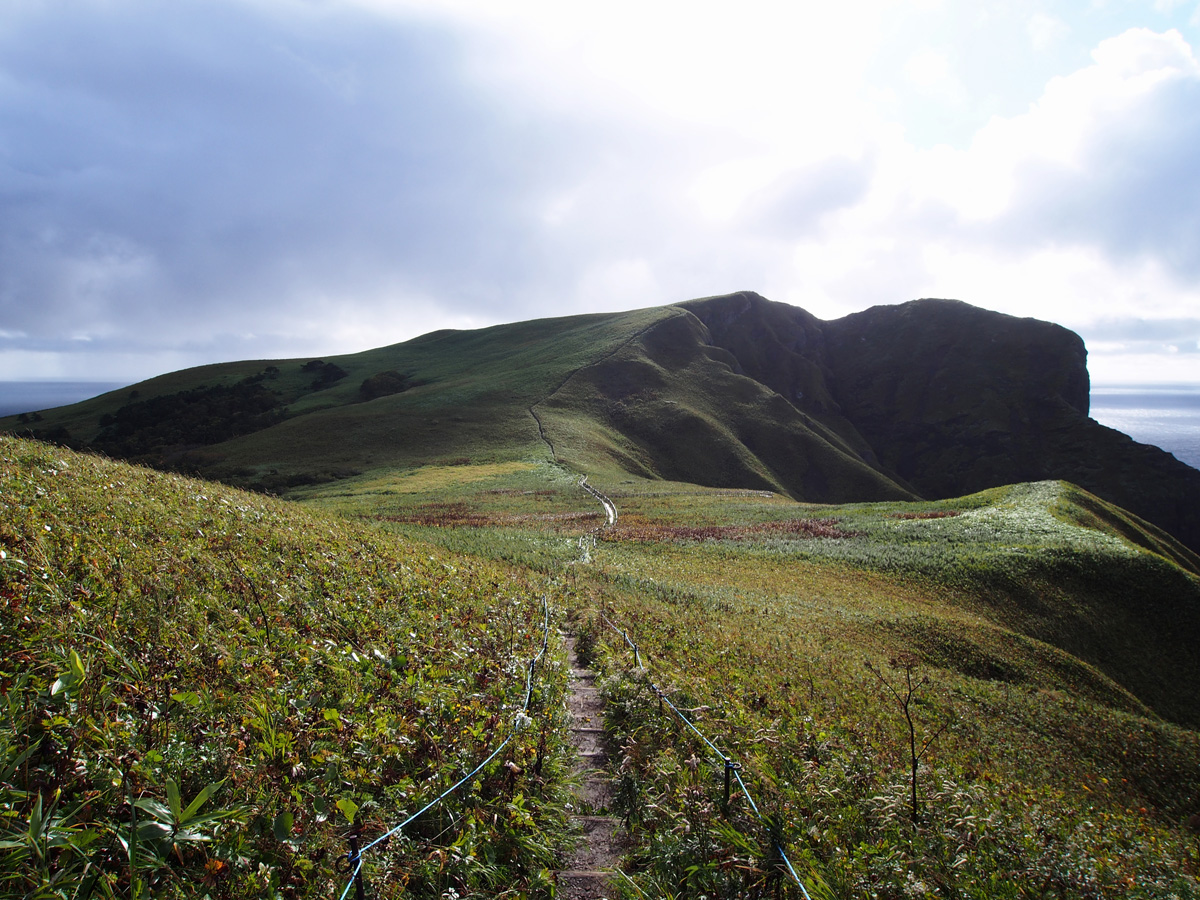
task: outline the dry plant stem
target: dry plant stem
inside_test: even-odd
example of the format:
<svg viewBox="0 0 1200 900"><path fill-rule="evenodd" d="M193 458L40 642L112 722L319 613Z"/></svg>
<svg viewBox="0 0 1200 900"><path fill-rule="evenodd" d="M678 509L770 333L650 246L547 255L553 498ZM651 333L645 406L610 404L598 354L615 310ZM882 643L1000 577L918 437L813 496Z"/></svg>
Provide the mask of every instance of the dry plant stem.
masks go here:
<svg viewBox="0 0 1200 900"><path fill-rule="evenodd" d="M910 803L911 821L914 828L919 824L919 803L917 789L919 763L931 745L946 729L947 723L943 722L939 728L922 743L919 749L917 745L916 724L913 716L912 707L918 688L931 683L927 674L914 682L914 672L920 662L911 654L902 654L888 661L891 667L902 670L904 675L903 693L887 680L879 668L869 661L865 663L867 669L872 672L899 706L907 727L910 755Z"/></svg>

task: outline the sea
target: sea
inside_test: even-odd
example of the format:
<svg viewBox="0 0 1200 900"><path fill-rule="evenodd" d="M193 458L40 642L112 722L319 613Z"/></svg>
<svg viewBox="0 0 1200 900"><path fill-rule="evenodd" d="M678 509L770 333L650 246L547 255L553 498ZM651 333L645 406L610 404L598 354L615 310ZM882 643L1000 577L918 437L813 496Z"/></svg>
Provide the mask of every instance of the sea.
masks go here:
<svg viewBox="0 0 1200 900"><path fill-rule="evenodd" d="M1123 432L1140 442L1155 445L1171 453L1179 460L1200 470L1200 384L1128 385L1092 385L1090 416L1100 423Z"/></svg>
<svg viewBox="0 0 1200 900"><path fill-rule="evenodd" d="M38 411L75 403L124 386L123 382L71 381L0 381L0 416L5 416Z"/></svg>
<svg viewBox="0 0 1200 900"><path fill-rule="evenodd" d="M1140 442L1158 446L1192 467L1200 469L1200 384L1124 385L1092 385L1091 396L1091 417L1100 423L1124 432ZM123 386L121 382L63 381L0 381L0 416L43 410L84 400Z"/></svg>

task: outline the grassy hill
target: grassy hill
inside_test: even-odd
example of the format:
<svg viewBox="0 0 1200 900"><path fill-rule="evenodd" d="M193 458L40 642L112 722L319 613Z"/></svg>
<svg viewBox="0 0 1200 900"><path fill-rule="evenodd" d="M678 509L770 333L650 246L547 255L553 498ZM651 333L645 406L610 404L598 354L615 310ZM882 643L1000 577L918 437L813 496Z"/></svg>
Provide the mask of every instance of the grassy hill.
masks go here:
<svg viewBox="0 0 1200 900"><path fill-rule="evenodd" d="M773 848L784 845L815 897L1193 897L1200 894L1200 556L1185 543L1194 471L1088 421L1081 343L1067 331L939 300L883 309L828 323L746 293L670 307L440 333L361 354L316 360L253 361L185 371L4 426L155 465L157 470L0 435L0 677L6 714L0 737L0 896L334 897L345 888L345 830L374 841L503 746L454 796L375 850L365 865L372 897L553 897L552 870L570 840L560 627L571 627L604 675L618 801L634 836L626 862L628 897L799 897ZM664 709L659 689L738 763L761 808L723 799L724 760ZM1155 525L1110 500L1142 489L1164 520ZM579 479L584 473L620 510L612 529ZM286 501L160 470L167 467L284 494ZM526 695L526 673L548 629L549 656Z"/></svg>
<svg viewBox="0 0 1200 900"><path fill-rule="evenodd" d="M344 835L353 821L371 840L447 788L510 735L506 750L446 806L422 816L368 861L372 896L440 896L453 889L491 894L514 887L544 896L556 849L564 840L563 670L553 657L537 671L526 730L515 724L526 688L525 666L542 645L545 581L253 494L27 442L0 437L0 672L5 716L0 731L0 895L8 897L338 897L346 883Z"/></svg>
<svg viewBox="0 0 1200 900"><path fill-rule="evenodd" d="M461 776L507 733L517 742L436 817L428 817L367 864L372 896L500 896L507 886L548 897L555 850L571 841L565 823L561 660L541 670L532 729L511 729L522 691L522 666L538 649L542 596L584 636L605 675L611 741L618 750L618 804L637 837L625 867L645 896L772 896L776 871L756 820L742 804L723 812L720 761L658 706L651 678L742 766L742 771L816 896L910 895L1013 896L1196 896L1197 858L1189 820L1200 812L1200 712L1194 696L1200 560L1164 533L1074 487L1055 482L1008 487L948 501L821 505L798 503L776 492L720 489L625 476L595 483L617 502L621 518L582 564L578 538L601 521L597 506L566 467L543 461L430 466L303 487L292 504L25 441L4 439L0 451L3 630L5 891L19 895L55 878L64 897L86 882L98 896L330 896L342 887L335 865L350 814L370 840ZM915 730L929 745L919 764L913 818L904 717L883 684L916 676ZM638 669L602 614L634 637L648 670ZM192 827L179 821L199 796Z"/></svg>
<svg viewBox="0 0 1200 900"><path fill-rule="evenodd" d="M585 564L570 564L568 581L605 672L623 807L642 839L630 862L644 896L732 896L771 871L760 828L745 806L721 815L721 760L667 712L648 685L651 678L735 759L813 879L836 897L909 896L918 881L931 896L1196 896L1195 818L1200 787L1200 710L1191 687L1200 671L1195 637L1200 620L1200 560L1163 532L1077 488L1057 482L1013 486L940 502L896 502L834 506L797 503L774 492L729 490L627 477L594 483L616 502L621 516ZM307 488L302 502L391 523L402 532L463 552L554 568L579 556L577 537L603 520L577 483L550 467L520 469L430 467L385 485L367 478ZM876 673L896 684L915 676L918 741L936 737L920 764L918 823L911 822L905 720ZM601 614L629 632L649 669L641 670Z"/></svg>
<svg viewBox="0 0 1200 900"><path fill-rule="evenodd" d="M517 459L548 454L529 408L555 390L568 373L611 350L668 313L660 309L633 313L530 322L469 332L436 332L405 343L363 353L318 360L255 361L207 366L167 375L66 408L45 412L39 423L4 420L5 425L136 461L202 473L209 477L282 493L297 485L433 461ZM218 392L255 389L271 394L276 404L237 434L219 434L234 415L219 403ZM157 402L166 408L150 411L158 432L131 422L132 439L122 443L121 410Z"/></svg>
<svg viewBox="0 0 1200 900"><path fill-rule="evenodd" d="M768 389L730 371L726 361L705 354L699 321L677 309L669 307L629 313L542 320L467 332L439 332L388 348L324 360L264 361L210 366L169 375L71 407L45 412L39 422L2 422L16 430L142 462L281 493L301 485L427 463L561 459L583 470L636 472L717 484L759 484L782 490L810 490L816 499L910 496L800 416ZM682 426L691 434L692 458L681 457L675 436ZM396 392L371 397L383 374ZM630 403L654 393L656 404ZM715 447L718 460L696 450ZM798 471L796 459L813 458Z"/></svg>
<svg viewBox="0 0 1200 900"><path fill-rule="evenodd" d="M818 502L952 497L1010 483L1059 479L1070 481L1161 526L1194 549L1200 549L1200 471L1088 419L1086 353L1078 336L1053 324L1000 315L954 301L921 300L823 322L796 308L745 292L653 309L517 323L468 332L441 331L398 345L327 359L255 361L208 366L167 375L72 406L0 421L3 430L283 495L304 485L432 463L554 461L601 476L622 473L715 486L767 489Z"/></svg>

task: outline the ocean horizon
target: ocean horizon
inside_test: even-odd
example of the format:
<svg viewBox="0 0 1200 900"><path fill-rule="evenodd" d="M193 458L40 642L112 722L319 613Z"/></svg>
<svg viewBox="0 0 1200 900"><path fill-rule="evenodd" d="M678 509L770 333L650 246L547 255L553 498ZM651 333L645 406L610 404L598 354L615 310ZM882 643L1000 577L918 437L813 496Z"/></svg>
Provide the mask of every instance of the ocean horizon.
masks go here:
<svg viewBox="0 0 1200 900"><path fill-rule="evenodd" d="M1091 392L1091 417L1098 422L1128 435L1138 442L1158 446L1194 468L1200 469L1200 384L1158 384L1130 385L1113 384L1109 385L1093 385Z"/></svg>
<svg viewBox="0 0 1200 900"><path fill-rule="evenodd" d="M76 403L125 386L124 382L74 380L45 380L41 381L0 381L0 416L5 416L36 412Z"/></svg>
<svg viewBox="0 0 1200 900"><path fill-rule="evenodd" d="M1200 470L1200 384L1098 384L1091 387L1091 417L1099 423L1123 432L1137 441L1160 447L1188 465ZM0 381L0 416L34 412L74 403L126 386L123 382L47 380L43 381Z"/></svg>

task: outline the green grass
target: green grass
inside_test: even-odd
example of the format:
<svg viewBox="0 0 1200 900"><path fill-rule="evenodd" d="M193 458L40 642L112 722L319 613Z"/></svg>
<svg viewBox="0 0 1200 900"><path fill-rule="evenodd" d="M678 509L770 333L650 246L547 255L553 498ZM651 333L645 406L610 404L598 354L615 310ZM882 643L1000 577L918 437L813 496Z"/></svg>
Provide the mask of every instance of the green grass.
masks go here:
<svg viewBox="0 0 1200 900"><path fill-rule="evenodd" d="M773 871L761 829L743 806L721 814L721 768L681 724L664 714L617 636L597 626L600 608L632 633L655 680L740 762L760 804L781 821L782 834L801 871L833 896L1196 897L1198 849L1186 822L1198 812L1200 753L1194 696L1197 580L1187 551L1146 523L1058 481L1014 486L938 503L799 504L767 491L723 490L624 476L597 483L621 509L617 528L605 533L589 564L581 566L570 532L599 518L565 527L522 516L530 495L500 486L511 473L485 485L464 470L456 483L436 486L471 521L456 528L407 522L396 526L467 554L515 559L561 573L599 644L619 773L618 793L639 839L627 862L632 879L647 896L771 896ZM893 680L903 674L888 661L913 659L920 679L916 720L920 736L937 735L919 769L920 821L911 824L904 721L866 661ZM558 515L599 508L580 488L548 477L542 501ZM393 494L382 501L393 520L433 498ZM371 503L362 497L355 514L371 516Z"/></svg>
<svg viewBox="0 0 1200 900"><path fill-rule="evenodd" d="M449 802L423 816L366 861L372 896L490 896L509 887L549 897L548 871L566 837L562 662L552 657L535 682L530 729L513 731L524 690L524 666L541 645L544 580L405 540L375 528L212 484L144 470L25 441L0 439L0 679L4 715L0 738L0 894L7 896L337 897L346 880L334 864L347 852L343 835L353 819L369 841L448 787L511 733L507 751Z"/></svg>
<svg viewBox="0 0 1200 900"><path fill-rule="evenodd" d="M866 463L846 440L763 385L736 372L736 359L712 347L699 320L675 306L631 312L541 320L463 332L438 332L395 346L322 360L255 361L203 367L160 377L77 405L43 412L38 422L0 419L0 428L20 433L28 431L69 446L94 446L111 455L297 498L307 486L363 476L375 478L396 470L453 465L551 461L608 478L631 475L731 487L758 487L819 500L911 497L909 492ZM367 401L360 387L381 373L397 373L408 389ZM118 440L103 423L130 420L141 403L138 429ZM196 396L219 389L237 394L205 407ZM341 377L318 385L319 365L336 367ZM174 396L166 408L144 406Z"/></svg>
<svg viewBox="0 0 1200 900"><path fill-rule="evenodd" d="M50 434L65 428L72 443L86 445L98 438L103 415L115 415L136 389L139 401L205 386L230 386L273 365L279 372L261 383L278 394L284 421L207 447L188 442L162 446L138 460L283 494L299 486L400 467L475 462L507 462L551 457L530 409L553 393L572 372L608 355L634 335L675 312L666 308L625 313L539 320L472 331L440 331L402 344L323 360L341 368L347 375L330 385L314 391L312 373L303 369L311 360L256 361L209 366L173 373L77 405L44 412L35 429ZM364 402L360 387L367 378L388 370L409 376L410 389ZM18 431L32 427L11 417L0 421L0 427Z"/></svg>
<svg viewBox="0 0 1200 900"><path fill-rule="evenodd" d="M1164 723L1162 713L1195 723L1197 710L1180 687L1195 679L1196 577L1118 534L1119 527L1080 528L1079 492L1057 483L1017 486L944 503L801 507L772 498L656 495L618 499L631 540L616 528L597 552L593 591L637 642L654 678L685 708L698 708L701 727L745 765L761 802L780 822L801 869L836 896L1195 896L1196 839L1183 824L1195 811L1200 742L1194 730ZM761 845L761 829L743 806L732 814L733 833L719 813L720 768L680 724L660 714L619 637L608 634L612 727L623 748L621 793L644 838L634 860L643 889L682 896L745 890L770 878ZM921 816L915 828L909 819L903 718L863 661L898 679L887 663L907 655L929 681L918 690L917 727L923 738L943 729L920 768ZM761 524L793 517L838 522L846 537L788 537ZM697 540L683 521L740 527ZM661 540L645 540L646 523L658 527ZM1107 509L1090 498L1096 522ZM1142 526L1138 543L1152 542Z"/></svg>
<svg viewBox="0 0 1200 900"><path fill-rule="evenodd" d="M595 475L617 480L622 472L712 486L776 490L813 500L887 498L911 498L911 494L865 463L848 445L765 386L734 371L735 359L708 345L702 324L692 316L679 313L629 341L607 357L577 371L537 409L559 458Z"/></svg>
<svg viewBox="0 0 1200 900"><path fill-rule="evenodd" d="M732 757L816 897L1196 897L1200 851L1187 821L1200 812L1200 748L1194 692L1200 591L1194 555L1151 526L1061 481L1018 485L935 503L800 504L770 490L716 489L617 472L591 481L616 501L621 517L582 564L578 539L603 519L571 469L543 458L438 461L296 488L297 505L6 438L3 445L4 677L9 765L35 748L3 781L6 839L22 843L26 856L2 870L9 879L98 872L112 895L186 893L199 882L214 896L325 895L341 888L331 862L342 851L339 800L352 801L373 834L478 761L492 731L504 732L519 687L514 662L532 655L541 595L596 641L609 707L619 806L636 835L625 868L645 896L774 896L777 872L764 831L740 800L722 810L721 767L681 723L661 713L649 677ZM565 843L563 669L550 667L536 733L520 733L517 780L497 766L467 790L454 816L427 822L368 865L372 896L437 895L449 889L491 897L504 885L550 894L545 870ZM199 813L201 840L156 845L131 865L121 840L136 815L169 808L174 784L184 804L215 784ZM908 666L917 676L914 730L932 741L918 768L915 824L906 725L893 697L867 663L896 687ZM51 865L29 868L37 795L44 810L60 796ZM600 624L602 610L636 639L649 672L635 670L621 639Z"/></svg>
<svg viewBox="0 0 1200 900"><path fill-rule="evenodd" d="M1193 730L1167 724L1096 666L966 609L958 592L948 598L938 585L825 558L789 561L774 547L752 560L722 546L622 546L618 540L601 546L593 588L613 619L629 630L655 678L683 708L696 709L700 727L742 763L761 805L782 821L783 834L803 872L816 873L835 896L1103 896L1195 896L1195 838L1183 824L1195 810L1200 744ZM703 745L659 709L618 636L605 634L614 738L622 748L620 793L643 838L632 862L645 889L684 896L745 890L770 876L762 850L747 856L744 845L761 846L761 829L743 806L735 804L731 833L720 812L720 767ZM921 816L915 828L909 818L905 730L899 713L863 661L898 679L887 663L909 653L917 660L918 676L930 679L918 692L917 729L922 739L944 727L920 769Z"/></svg>

